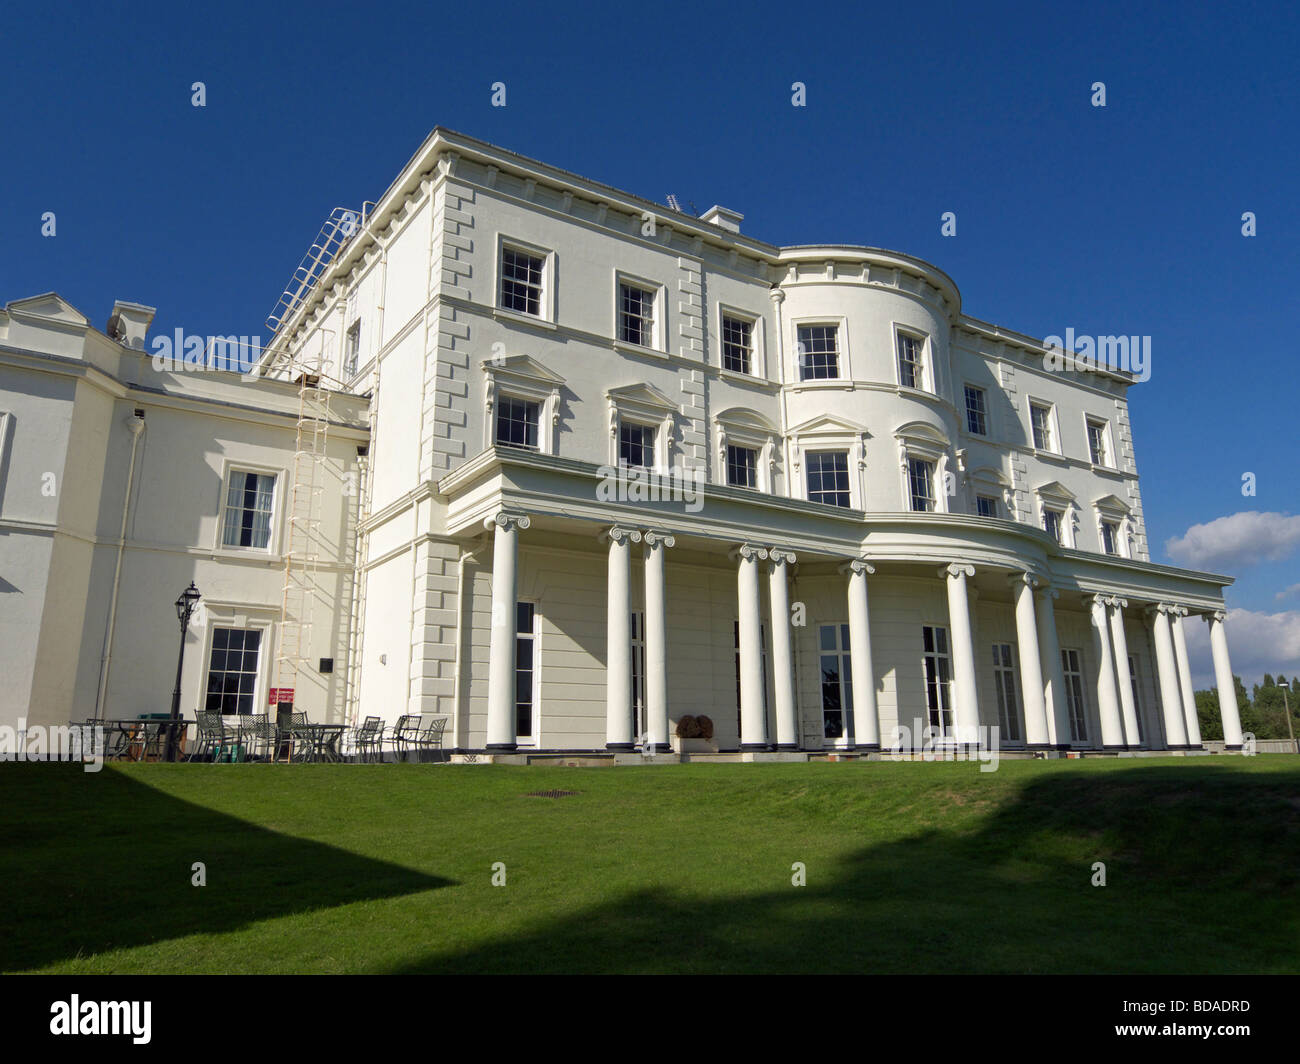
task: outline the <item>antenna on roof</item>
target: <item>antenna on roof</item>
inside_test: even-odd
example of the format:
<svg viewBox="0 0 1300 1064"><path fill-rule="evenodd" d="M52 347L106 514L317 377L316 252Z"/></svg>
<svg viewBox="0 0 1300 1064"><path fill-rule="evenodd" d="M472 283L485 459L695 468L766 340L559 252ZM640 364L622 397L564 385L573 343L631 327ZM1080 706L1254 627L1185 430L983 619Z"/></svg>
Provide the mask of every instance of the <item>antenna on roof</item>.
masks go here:
<svg viewBox="0 0 1300 1064"><path fill-rule="evenodd" d="M668 194L667 199L668 205L676 212L681 212L681 208L676 196L673 194Z"/></svg>

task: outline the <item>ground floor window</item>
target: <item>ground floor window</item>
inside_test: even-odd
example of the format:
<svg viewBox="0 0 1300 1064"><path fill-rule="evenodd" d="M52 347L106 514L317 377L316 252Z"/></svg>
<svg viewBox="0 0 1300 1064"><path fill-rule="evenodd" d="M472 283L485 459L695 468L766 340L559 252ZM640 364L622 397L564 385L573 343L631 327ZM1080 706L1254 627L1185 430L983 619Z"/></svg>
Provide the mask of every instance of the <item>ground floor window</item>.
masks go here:
<svg viewBox="0 0 1300 1064"><path fill-rule="evenodd" d="M636 741L648 733L648 723L646 715L645 682L645 616L643 612L632 611L630 618L632 685L632 735Z"/></svg>
<svg viewBox="0 0 1300 1064"><path fill-rule="evenodd" d="M534 706L536 690L536 619L535 604L526 602L518 602L516 612L516 733L518 738L532 738L534 734Z"/></svg>
<svg viewBox="0 0 1300 1064"><path fill-rule="evenodd" d="M1083 681L1081 655L1078 649L1065 649L1061 651L1072 742L1085 742L1087 738L1086 709L1085 691Z"/></svg>
<svg viewBox="0 0 1300 1064"><path fill-rule="evenodd" d="M205 710L226 715L251 714L256 711L255 703L262 631L257 629L239 629L214 627L206 691Z"/></svg>
<svg viewBox="0 0 1300 1064"><path fill-rule="evenodd" d="M851 725L853 708L852 693L852 679L849 626L845 624L819 626L821 693L823 717L823 736L828 739L839 739L846 735Z"/></svg>
<svg viewBox="0 0 1300 1064"><path fill-rule="evenodd" d="M923 626L923 660L927 705L930 727L934 729L939 737L952 738L951 663L947 628L937 626Z"/></svg>
<svg viewBox="0 0 1300 1064"><path fill-rule="evenodd" d="M1139 687L1138 670L1135 656L1130 655L1128 659L1137 731L1137 745L1144 745L1141 701L1139 695Z"/></svg>
<svg viewBox="0 0 1300 1064"><path fill-rule="evenodd" d="M997 697L1002 740L1010 742L1020 742L1019 718L1020 712L1017 700L1017 688L1015 674L1013 645L1008 643L993 644L993 657L995 686Z"/></svg>
<svg viewBox="0 0 1300 1064"><path fill-rule="evenodd" d="M733 622L735 674L736 678L736 706L737 736L742 735L741 722L741 675L739 621ZM761 668L762 682L762 698L765 715L767 711L767 665L766 642L766 625L760 625Z"/></svg>

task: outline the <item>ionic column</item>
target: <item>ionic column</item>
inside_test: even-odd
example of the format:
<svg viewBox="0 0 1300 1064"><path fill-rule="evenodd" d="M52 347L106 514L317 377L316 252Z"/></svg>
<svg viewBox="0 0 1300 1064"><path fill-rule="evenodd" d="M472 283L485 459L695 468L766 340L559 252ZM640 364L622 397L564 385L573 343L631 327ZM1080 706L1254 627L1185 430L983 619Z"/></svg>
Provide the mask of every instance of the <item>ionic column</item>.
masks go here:
<svg viewBox="0 0 1300 1064"><path fill-rule="evenodd" d="M946 580L950 624L952 636L954 711L954 729L957 743L975 746L979 741L979 715L967 578L974 575L974 566L968 563L954 563L939 571L939 575Z"/></svg>
<svg viewBox="0 0 1300 1064"><path fill-rule="evenodd" d="M1010 579L1015 601L1015 613L1018 651L1024 712L1026 746L1030 749L1046 749L1051 743L1047 713L1034 598L1034 591L1039 582L1031 573L1016 573Z"/></svg>
<svg viewBox="0 0 1300 1064"><path fill-rule="evenodd" d="M761 607L758 562L767 558L766 549L749 544L743 544L733 552L738 564L738 599L741 723L741 751L765 750L769 749L762 674Z"/></svg>
<svg viewBox="0 0 1300 1064"><path fill-rule="evenodd" d="M1119 697L1122 714L1125 745L1131 749L1139 749L1141 745L1129 663L1125 628L1122 610L1128 605L1127 600L1112 596L1109 601L1109 618L1110 632L1114 655Z"/></svg>
<svg viewBox="0 0 1300 1064"><path fill-rule="evenodd" d="M1059 597L1059 590L1044 586L1039 601L1037 615L1038 638L1044 683L1044 698L1050 743L1058 749L1068 748L1071 744L1068 701L1065 687L1063 665L1054 615L1054 600Z"/></svg>
<svg viewBox="0 0 1300 1064"><path fill-rule="evenodd" d="M666 580L664 551L675 545L675 536L650 530L643 533L645 548L645 628L644 645L646 664L645 689L647 724L646 748L655 752L671 752L671 745L668 739L666 646Z"/></svg>
<svg viewBox="0 0 1300 1064"><path fill-rule="evenodd" d="M1125 747L1122 721L1115 680L1114 662L1112 652L1107 611L1109 600L1105 595L1092 595L1091 600L1091 621L1094 655L1098 661L1097 690L1103 749L1120 750Z"/></svg>
<svg viewBox="0 0 1300 1064"><path fill-rule="evenodd" d="M1241 750L1244 743L1224 626L1226 611L1215 611L1206 617L1210 630L1210 635L1225 745L1229 750Z"/></svg>
<svg viewBox="0 0 1300 1064"><path fill-rule="evenodd" d="M798 724L795 693L788 583L788 567L796 562L794 552L774 547L767 552L770 561L769 580L770 617L776 724L776 746L778 750L797 750L799 746Z"/></svg>
<svg viewBox="0 0 1300 1064"><path fill-rule="evenodd" d="M1203 749L1194 692L1191 680L1189 662L1183 620L1189 611L1184 607L1178 607L1171 617L1171 624L1176 663L1179 677L1189 749Z"/></svg>
<svg viewBox="0 0 1300 1064"><path fill-rule="evenodd" d="M502 510L483 520L484 528L494 530L491 620L486 749L512 752L517 746L516 721L516 627L518 530L529 528L530 520L527 516Z"/></svg>
<svg viewBox="0 0 1300 1064"><path fill-rule="evenodd" d="M641 542L641 532L616 526L603 533L602 538L608 541L607 633L607 750L633 751L635 738L632 716L632 684L630 616L630 544Z"/></svg>
<svg viewBox="0 0 1300 1064"><path fill-rule="evenodd" d="M850 635L850 648L852 712L846 714L846 734L850 745L877 751L880 747L880 733L872 657L869 616L868 576L876 571L864 558L857 558L847 563L848 581L848 612Z"/></svg>
<svg viewBox="0 0 1300 1064"><path fill-rule="evenodd" d="M1181 750L1187 748L1186 726L1172 640L1169 616L1174 607L1163 603L1148 609L1152 622L1157 663L1162 711L1167 745L1170 750Z"/></svg>

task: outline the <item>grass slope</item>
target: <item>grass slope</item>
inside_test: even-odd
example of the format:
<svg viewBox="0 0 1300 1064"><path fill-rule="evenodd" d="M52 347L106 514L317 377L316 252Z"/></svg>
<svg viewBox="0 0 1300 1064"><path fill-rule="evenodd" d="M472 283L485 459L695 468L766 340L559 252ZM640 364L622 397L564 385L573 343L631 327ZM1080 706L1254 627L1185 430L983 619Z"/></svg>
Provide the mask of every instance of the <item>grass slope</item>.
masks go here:
<svg viewBox="0 0 1300 1064"><path fill-rule="evenodd" d="M686 766L602 769L425 766L110 766L96 775L65 765L0 765L0 898L9 917L0 946L0 969L63 972L1300 972L1300 770L1293 757L1006 762L993 774L967 763ZM581 792L559 800L525 796L552 787ZM1107 886L1091 886L1093 862L1106 862ZM206 864L207 886L190 885L195 861ZM505 862L507 885L491 885L493 862ZM806 865L807 886L791 886L795 861Z"/></svg>

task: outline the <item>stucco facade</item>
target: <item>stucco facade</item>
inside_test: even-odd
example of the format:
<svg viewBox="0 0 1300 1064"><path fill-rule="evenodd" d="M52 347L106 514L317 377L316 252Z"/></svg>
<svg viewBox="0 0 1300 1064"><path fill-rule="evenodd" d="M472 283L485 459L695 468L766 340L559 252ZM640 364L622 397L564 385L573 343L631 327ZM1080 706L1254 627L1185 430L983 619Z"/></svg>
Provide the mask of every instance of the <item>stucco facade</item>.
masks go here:
<svg viewBox="0 0 1300 1064"><path fill-rule="evenodd" d="M293 482L302 476L302 379L336 382L312 423L329 425L312 456L312 621L293 663L295 706L325 721L432 712L448 717L448 746L466 752L668 749L677 720L708 714L718 751L872 751L933 724L949 743L985 742L993 726L1003 748L1176 749L1199 746L1182 625L1198 615L1210 622L1229 746L1241 745L1222 622L1224 577L1150 563L1128 407L1127 373L1050 371L1042 342L964 315L955 283L937 268L903 254L856 246L774 247L740 233L741 215L717 207L697 219L442 128L426 141L284 324L253 374L155 371L147 352L148 308L118 305L134 332L115 343L55 295L11 303L0 320L0 414L9 414L0 465L1 608L4 716L51 722L166 708L177 633L168 602L193 578L206 606L190 637L181 706L191 715L211 689L214 629L260 628L256 709L284 671L285 569L295 567ZM231 471L271 476L275 498L263 544L226 546ZM59 472L58 494L41 496L40 473Z"/></svg>

